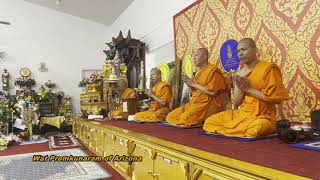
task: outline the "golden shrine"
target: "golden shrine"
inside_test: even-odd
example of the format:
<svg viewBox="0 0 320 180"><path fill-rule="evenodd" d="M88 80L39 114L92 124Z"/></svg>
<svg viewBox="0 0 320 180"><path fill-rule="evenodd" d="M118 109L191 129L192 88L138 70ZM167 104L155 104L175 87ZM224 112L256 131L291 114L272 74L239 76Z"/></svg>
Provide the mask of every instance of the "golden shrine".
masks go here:
<svg viewBox="0 0 320 180"><path fill-rule="evenodd" d="M108 111L110 111L112 107L108 100L111 99L112 93L117 87L117 84L119 80L117 75L115 73L115 68L112 60L106 60L103 66L103 71L101 75L102 78L100 82L98 82L98 87L96 91L89 90L89 92L84 92L80 94L80 109L83 116L83 112L91 112L95 110L93 109L98 109ZM123 74L126 69L124 69L120 72Z"/></svg>
<svg viewBox="0 0 320 180"><path fill-rule="evenodd" d="M96 115L107 115L111 111L117 109L117 107L121 105L119 90L119 83L120 79L124 79L132 89L136 89L138 93L143 93L145 88L145 46L143 42L131 38L131 34L129 30L127 37L124 39L121 30L117 38L113 38L112 42L106 44L109 46L110 50L105 50L103 51L107 56L106 60L103 65L103 71L99 74L92 74L89 79L87 84L87 88L85 92L81 93L80 98L80 106L81 114L84 118L87 114ZM128 69L134 69L136 73L128 72Z"/></svg>

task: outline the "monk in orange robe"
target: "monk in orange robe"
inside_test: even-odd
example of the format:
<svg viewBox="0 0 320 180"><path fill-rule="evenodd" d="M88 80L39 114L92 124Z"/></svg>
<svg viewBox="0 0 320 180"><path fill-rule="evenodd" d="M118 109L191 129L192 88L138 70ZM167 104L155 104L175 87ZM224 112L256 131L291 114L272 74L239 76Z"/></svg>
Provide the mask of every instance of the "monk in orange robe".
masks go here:
<svg viewBox="0 0 320 180"><path fill-rule="evenodd" d="M119 91L121 95L121 99L123 100L136 97L135 96L135 91L133 89L129 88L128 89L128 84L127 79L120 79L119 84ZM109 118L122 117L123 113L123 108L121 104L117 109L112 111L108 113L108 116Z"/></svg>
<svg viewBox="0 0 320 180"><path fill-rule="evenodd" d="M210 132L217 133L228 136L241 137L253 137L266 135L275 132L276 109L275 104L277 104L284 100L288 99L288 91L283 85L281 72L277 65L271 63L258 60L257 55L256 57L257 50L255 42L249 38L245 38L240 41L238 45L238 53L242 67L240 71L233 77L234 91L232 97L232 101L235 106L241 105L238 109L233 111L231 110L219 113L208 118L205 122L203 128L205 131Z"/></svg>
<svg viewBox="0 0 320 180"><path fill-rule="evenodd" d="M226 89L226 84L225 79L222 72L214 65L208 63L208 50L205 48L198 48L193 57L194 63L199 69L193 80L185 76L182 76L182 80L191 88L192 92L192 96L190 102L170 112L166 118L166 120L169 124L183 126L188 126L200 124L209 116L222 110L222 103L220 94L222 94Z"/></svg>
<svg viewBox="0 0 320 180"><path fill-rule="evenodd" d="M152 90L147 90L146 93L152 99L151 103L150 108L148 111L136 113L134 117L136 121L145 122L156 122L163 121L168 113L170 112L169 104L170 104L172 96L170 85L165 82L161 80L161 71L158 69L154 68L151 72L151 78L154 83L154 88L153 86Z"/></svg>

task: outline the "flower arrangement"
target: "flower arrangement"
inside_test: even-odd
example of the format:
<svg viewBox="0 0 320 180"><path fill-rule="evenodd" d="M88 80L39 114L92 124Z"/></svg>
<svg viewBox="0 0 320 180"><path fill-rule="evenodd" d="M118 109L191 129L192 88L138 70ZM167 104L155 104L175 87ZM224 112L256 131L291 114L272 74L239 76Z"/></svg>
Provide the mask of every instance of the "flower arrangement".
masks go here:
<svg viewBox="0 0 320 180"><path fill-rule="evenodd" d="M0 151L7 149L8 141L6 139L0 138Z"/></svg>
<svg viewBox="0 0 320 180"><path fill-rule="evenodd" d="M18 136L13 133L10 133L9 136L6 137L6 141L7 140L9 144L12 144L21 142L21 140Z"/></svg>
<svg viewBox="0 0 320 180"><path fill-rule="evenodd" d="M7 146L9 142L8 141L5 135L0 132L0 151L7 149Z"/></svg>
<svg viewBox="0 0 320 180"><path fill-rule="evenodd" d="M2 95L0 95L0 103L8 103L9 101L9 100L6 96Z"/></svg>
<svg viewBox="0 0 320 180"><path fill-rule="evenodd" d="M25 99L27 100L21 100L21 102L20 102L22 107L21 110L21 116L28 128L29 136L31 140L33 134L33 130L32 126L36 120L35 117L35 113L37 110L37 106L32 101Z"/></svg>
<svg viewBox="0 0 320 180"><path fill-rule="evenodd" d="M91 74L91 76L89 78L89 83L99 83L102 79L101 74L99 74L95 72L96 73Z"/></svg>
<svg viewBox="0 0 320 180"><path fill-rule="evenodd" d="M61 98L64 97L64 92L63 91L59 91L55 93L57 94L56 95Z"/></svg>
<svg viewBox="0 0 320 180"><path fill-rule="evenodd" d="M18 77L17 79L16 77L15 84L16 85L20 85L18 86L24 87L22 86L30 87L35 85L35 80L33 78L27 77Z"/></svg>
<svg viewBox="0 0 320 180"><path fill-rule="evenodd" d="M43 85L41 85L38 92L39 100L44 100L48 98L49 94L49 92L45 89Z"/></svg>

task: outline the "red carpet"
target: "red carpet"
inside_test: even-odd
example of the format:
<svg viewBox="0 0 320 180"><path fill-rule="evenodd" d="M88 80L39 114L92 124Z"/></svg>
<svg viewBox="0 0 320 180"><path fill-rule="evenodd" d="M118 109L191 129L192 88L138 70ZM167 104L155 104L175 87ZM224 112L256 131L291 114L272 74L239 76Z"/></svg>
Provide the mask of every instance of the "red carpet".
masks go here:
<svg viewBox="0 0 320 180"><path fill-rule="evenodd" d="M298 175L314 179L320 179L319 163L320 157L320 153L315 151L293 148L276 138L247 142L199 135L201 128L189 129L183 129L159 126L159 124L142 124L125 121L109 120L106 124L140 133L146 134L155 137L165 140L184 145L221 155L247 162L263 166Z"/></svg>
<svg viewBox="0 0 320 180"><path fill-rule="evenodd" d="M23 146L16 145L8 147L8 149L3 151L0 151L0 156L4 156L18 154L30 153L35 152L50 151L48 147L48 143L39 143L41 144L22 145ZM112 178L105 179L108 180L122 180L124 179L121 175L105 162L100 162L99 164L106 170L110 173L112 174ZM90 156L93 156L96 155L82 145L81 149ZM66 148L59 148L62 149L68 149Z"/></svg>

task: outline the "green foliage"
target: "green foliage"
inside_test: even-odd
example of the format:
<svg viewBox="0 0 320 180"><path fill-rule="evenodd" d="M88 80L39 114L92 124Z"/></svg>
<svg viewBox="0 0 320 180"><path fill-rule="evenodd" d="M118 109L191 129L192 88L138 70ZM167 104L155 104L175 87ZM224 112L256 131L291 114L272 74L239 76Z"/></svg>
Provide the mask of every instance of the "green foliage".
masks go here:
<svg viewBox="0 0 320 180"><path fill-rule="evenodd" d="M6 123L10 122L12 117L12 113L14 112L12 103L4 96L1 95L0 98L0 121L4 123Z"/></svg>
<svg viewBox="0 0 320 180"><path fill-rule="evenodd" d="M20 78L16 78L15 83L15 85L30 87L34 86L35 84L35 80L33 78L27 77L18 77Z"/></svg>
<svg viewBox="0 0 320 180"><path fill-rule="evenodd" d="M78 85L78 87L86 87L86 86L88 83L88 79L83 79L85 80L81 80Z"/></svg>

